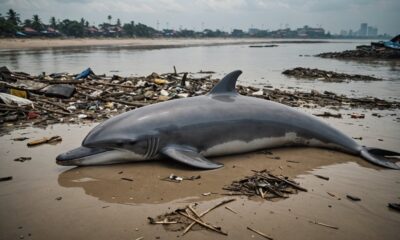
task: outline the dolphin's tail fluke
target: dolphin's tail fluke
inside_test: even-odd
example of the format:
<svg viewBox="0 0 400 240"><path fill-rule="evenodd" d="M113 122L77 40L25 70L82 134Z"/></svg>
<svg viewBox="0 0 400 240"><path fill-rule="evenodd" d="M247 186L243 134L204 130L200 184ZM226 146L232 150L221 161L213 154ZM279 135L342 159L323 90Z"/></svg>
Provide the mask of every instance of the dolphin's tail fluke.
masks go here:
<svg viewBox="0 0 400 240"><path fill-rule="evenodd" d="M370 148L364 147L361 151L361 156L365 159L374 164L388 168L400 170L400 166L396 162L396 158L394 158L400 156L400 153L395 152L387 150L376 148ZM397 159L397 161L400 161L400 159L398 158Z"/></svg>

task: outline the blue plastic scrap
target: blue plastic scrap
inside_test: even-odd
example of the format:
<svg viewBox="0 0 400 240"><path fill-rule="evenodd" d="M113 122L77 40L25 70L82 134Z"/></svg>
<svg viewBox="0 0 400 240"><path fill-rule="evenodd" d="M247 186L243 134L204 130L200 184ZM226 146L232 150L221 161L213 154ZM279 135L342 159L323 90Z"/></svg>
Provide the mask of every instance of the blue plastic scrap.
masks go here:
<svg viewBox="0 0 400 240"><path fill-rule="evenodd" d="M94 74L94 72L90 69L92 68L87 68L87 69L83 71L75 77L75 80L78 80L79 79L88 77L90 74Z"/></svg>

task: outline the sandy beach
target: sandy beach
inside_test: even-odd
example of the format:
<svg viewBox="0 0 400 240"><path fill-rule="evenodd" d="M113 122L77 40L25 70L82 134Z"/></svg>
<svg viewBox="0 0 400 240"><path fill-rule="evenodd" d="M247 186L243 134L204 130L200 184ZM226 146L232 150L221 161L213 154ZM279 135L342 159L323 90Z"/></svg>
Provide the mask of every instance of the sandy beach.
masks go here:
<svg viewBox="0 0 400 240"><path fill-rule="evenodd" d="M0 49L32 49L47 48L70 47L100 46L126 46L140 48L161 48L183 46L197 46L201 45L206 46L231 44L239 44L258 43L271 42L271 40L261 39L220 39L216 38L210 39L169 39L117 39L113 38L107 39L108 38L101 39L83 38L81 39L0 39Z"/></svg>
<svg viewBox="0 0 400 240"><path fill-rule="evenodd" d="M309 148L272 149L272 155L260 153L252 153L213 159L225 164L224 168L211 171L198 171L166 160L107 166L83 167L78 168L57 166L54 159L58 153L78 146L80 141L94 125L90 125L57 125L46 129L30 128L15 131L0 138L2 159L0 170L0 176L14 176L11 181L1 182L0 211L0 239L7 239L77 239L83 236L88 239L136 239L140 237L147 239L173 239L177 238L190 239L264 239L245 228L249 226L278 239L398 239L400 222L399 213L387 208L388 202L397 202L400 195L400 179L397 171L378 168L357 157L333 151ZM253 169L258 170L269 169L275 174L281 174L293 178L309 191L291 195L288 199L270 202L254 197L220 195L227 192L221 189L232 182L252 173ZM198 209L203 211L223 200L233 198L237 200L228 205L236 214L222 207L215 210L205 217L205 221L221 226L229 235L225 236L198 227L183 237L179 231L171 231L160 225L156 226L148 224L147 217L155 217L192 203L199 203ZM31 148L26 147L26 141L18 142L10 140L17 137L28 137L32 139L59 134L64 140L56 145L43 145ZM198 180L179 183L161 181L172 173L179 176L202 176ZM357 203L346 198L347 193L363 199ZM17 162L12 159L23 156L33 159L25 162ZM315 221L339 228L335 229L314 224ZM317 178L315 174L329 177L329 181ZM215 193L208 196L202 196L207 192ZM128 178L134 181L126 181L121 178Z"/></svg>

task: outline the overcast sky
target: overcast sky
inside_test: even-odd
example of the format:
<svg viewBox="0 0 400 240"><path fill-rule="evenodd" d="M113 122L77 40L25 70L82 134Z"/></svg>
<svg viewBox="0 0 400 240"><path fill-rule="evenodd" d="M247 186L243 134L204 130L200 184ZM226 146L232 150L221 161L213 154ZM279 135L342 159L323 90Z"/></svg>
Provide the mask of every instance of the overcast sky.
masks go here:
<svg viewBox="0 0 400 240"><path fill-rule="evenodd" d="M176 29L183 28L199 30L203 28L220 29L227 31L237 28L246 30L251 27L273 30L283 27L297 28L304 25L315 26L320 26L333 33L337 33L342 29L346 30L350 29L357 30L362 22L378 27L380 33L387 33L395 35L400 33L400 0L0 0L0 8L3 16L10 7L20 13L22 19L31 18L33 14L39 14L42 20L47 23L50 17L54 16L58 19L69 18L79 20L82 16L92 24L97 24L108 21L106 16L111 15L114 23L119 17L123 23L131 21L140 22L156 28L159 21L159 30L167 27Z"/></svg>

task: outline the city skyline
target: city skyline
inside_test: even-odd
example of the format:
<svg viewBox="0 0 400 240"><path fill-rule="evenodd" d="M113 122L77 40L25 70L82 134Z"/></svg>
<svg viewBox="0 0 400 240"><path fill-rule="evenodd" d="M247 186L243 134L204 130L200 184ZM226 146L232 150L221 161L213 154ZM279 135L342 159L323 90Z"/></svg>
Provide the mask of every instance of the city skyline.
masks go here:
<svg viewBox="0 0 400 240"><path fill-rule="evenodd" d="M78 20L83 17L94 25L107 21L108 14L112 16L112 22L116 22L118 17L122 22L136 21L161 30L166 28L175 29L193 29L197 31L207 28L212 29L219 29L228 32L236 28L246 30L253 28L272 30L286 28L296 29L306 25L323 28L327 31L338 34L343 30L359 29L361 22L379 28L379 34L387 33L393 35L398 34L397 21L397 14L400 10L400 2L389 0L353 0L349 1L339 0L334 1L294 0L273 1L261 0L254 1L246 0L198 0L194 1L172 0L156 0L152 1L136 0L131 1L125 0L115 0L111 2L103 0L75 0L71 1L61 0L39 0L35 1L25 0L0 0L2 10L11 8L20 13L21 19L31 18L35 14L40 14L43 22L47 23L50 17L54 16L59 19L68 18Z"/></svg>

